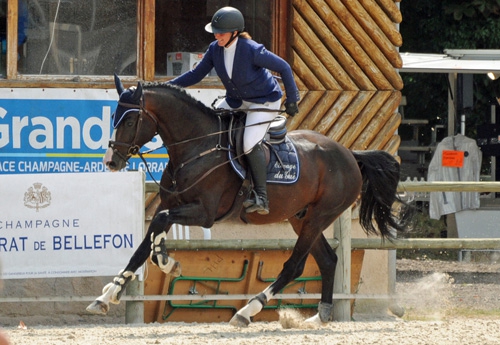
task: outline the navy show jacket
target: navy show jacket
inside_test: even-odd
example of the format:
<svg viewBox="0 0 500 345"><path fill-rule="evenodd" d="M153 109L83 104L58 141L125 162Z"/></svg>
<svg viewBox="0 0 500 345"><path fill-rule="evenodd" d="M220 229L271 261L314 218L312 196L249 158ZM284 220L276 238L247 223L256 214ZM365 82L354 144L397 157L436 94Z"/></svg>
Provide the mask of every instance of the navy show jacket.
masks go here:
<svg viewBox="0 0 500 345"><path fill-rule="evenodd" d="M287 98L286 102L298 102L300 96L293 77L292 71L288 63L280 57L267 50L263 45L252 40L238 37L231 79L228 75L224 63L224 47L220 47L216 41L211 43L200 63L192 70L185 73L170 81L169 83L183 87L191 86L199 82L214 68L226 89L226 102L235 109L241 106L242 100L257 103L273 102L279 100L283 94L280 85L270 71L279 73L284 84Z"/></svg>

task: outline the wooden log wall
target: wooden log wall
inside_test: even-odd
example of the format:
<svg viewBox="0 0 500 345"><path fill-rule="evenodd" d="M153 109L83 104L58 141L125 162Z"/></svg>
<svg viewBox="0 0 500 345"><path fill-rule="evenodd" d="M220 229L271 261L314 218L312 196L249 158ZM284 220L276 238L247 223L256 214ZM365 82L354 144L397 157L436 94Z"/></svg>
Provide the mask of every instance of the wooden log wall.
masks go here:
<svg viewBox="0 0 500 345"><path fill-rule="evenodd" d="M292 0L292 11L291 60L297 84L301 93L300 112L289 121L289 129L311 129L326 135L350 148L358 150L381 149L394 154L399 147L400 137L395 133L401 122L401 116L397 112L400 101L403 83L397 69L402 67L402 60L397 49L403 42L397 26L402 19L397 3L393 0Z"/></svg>

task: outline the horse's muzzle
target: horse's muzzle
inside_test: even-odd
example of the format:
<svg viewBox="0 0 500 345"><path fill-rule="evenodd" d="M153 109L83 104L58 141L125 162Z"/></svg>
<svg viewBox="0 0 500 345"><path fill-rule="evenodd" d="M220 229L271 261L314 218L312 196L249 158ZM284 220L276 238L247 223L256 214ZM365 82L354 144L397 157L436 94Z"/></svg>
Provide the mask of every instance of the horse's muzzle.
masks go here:
<svg viewBox="0 0 500 345"><path fill-rule="evenodd" d="M106 163L106 166L109 170L115 172L113 171L118 171L119 169L117 168L117 164L115 162L111 161L110 161Z"/></svg>
<svg viewBox="0 0 500 345"><path fill-rule="evenodd" d="M126 166L126 161L121 158L121 155L117 155L115 151L110 147L106 152L106 153L103 158L103 164L111 171L118 171L122 169Z"/></svg>

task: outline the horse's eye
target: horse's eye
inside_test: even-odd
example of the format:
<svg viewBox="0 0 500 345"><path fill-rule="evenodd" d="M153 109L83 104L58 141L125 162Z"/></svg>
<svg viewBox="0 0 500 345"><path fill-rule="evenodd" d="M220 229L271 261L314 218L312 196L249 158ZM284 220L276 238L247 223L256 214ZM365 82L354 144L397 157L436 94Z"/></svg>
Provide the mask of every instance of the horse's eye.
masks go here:
<svg viewBox="0 0 500 345"><path fill-rule="evenodd" d="M126 122L127 127L132 127L134 126L136 122L136 118L134 117L129 117Z"/></svg>

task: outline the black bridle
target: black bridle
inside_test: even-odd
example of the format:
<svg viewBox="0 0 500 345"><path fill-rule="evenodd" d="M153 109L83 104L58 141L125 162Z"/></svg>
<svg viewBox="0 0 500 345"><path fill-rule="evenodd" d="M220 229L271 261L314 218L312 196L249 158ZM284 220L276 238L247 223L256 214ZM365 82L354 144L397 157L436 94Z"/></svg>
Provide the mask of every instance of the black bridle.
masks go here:
<svg viewBox="0 0 500 345"><path fill-rule="evenodd" d="M156 126L156 130L155 133L157 133L158 125L158 120L156 116L143 107L142 96L139 105L128 103L120 102L119 100L118 105L135 111L139 116L135 134L133 142L129 144L129 143L120 142L113 140L109 141L108 147L112 149L114 153L118 155L122 159L126 162L131 157L134 155L140 155L140 146L135 143L137 137L140 132L142 125L143 119L142 114L146 114L152 119ZM127 155L125 156L116 149L114 148L117 146L127 147Z"/></svg>

